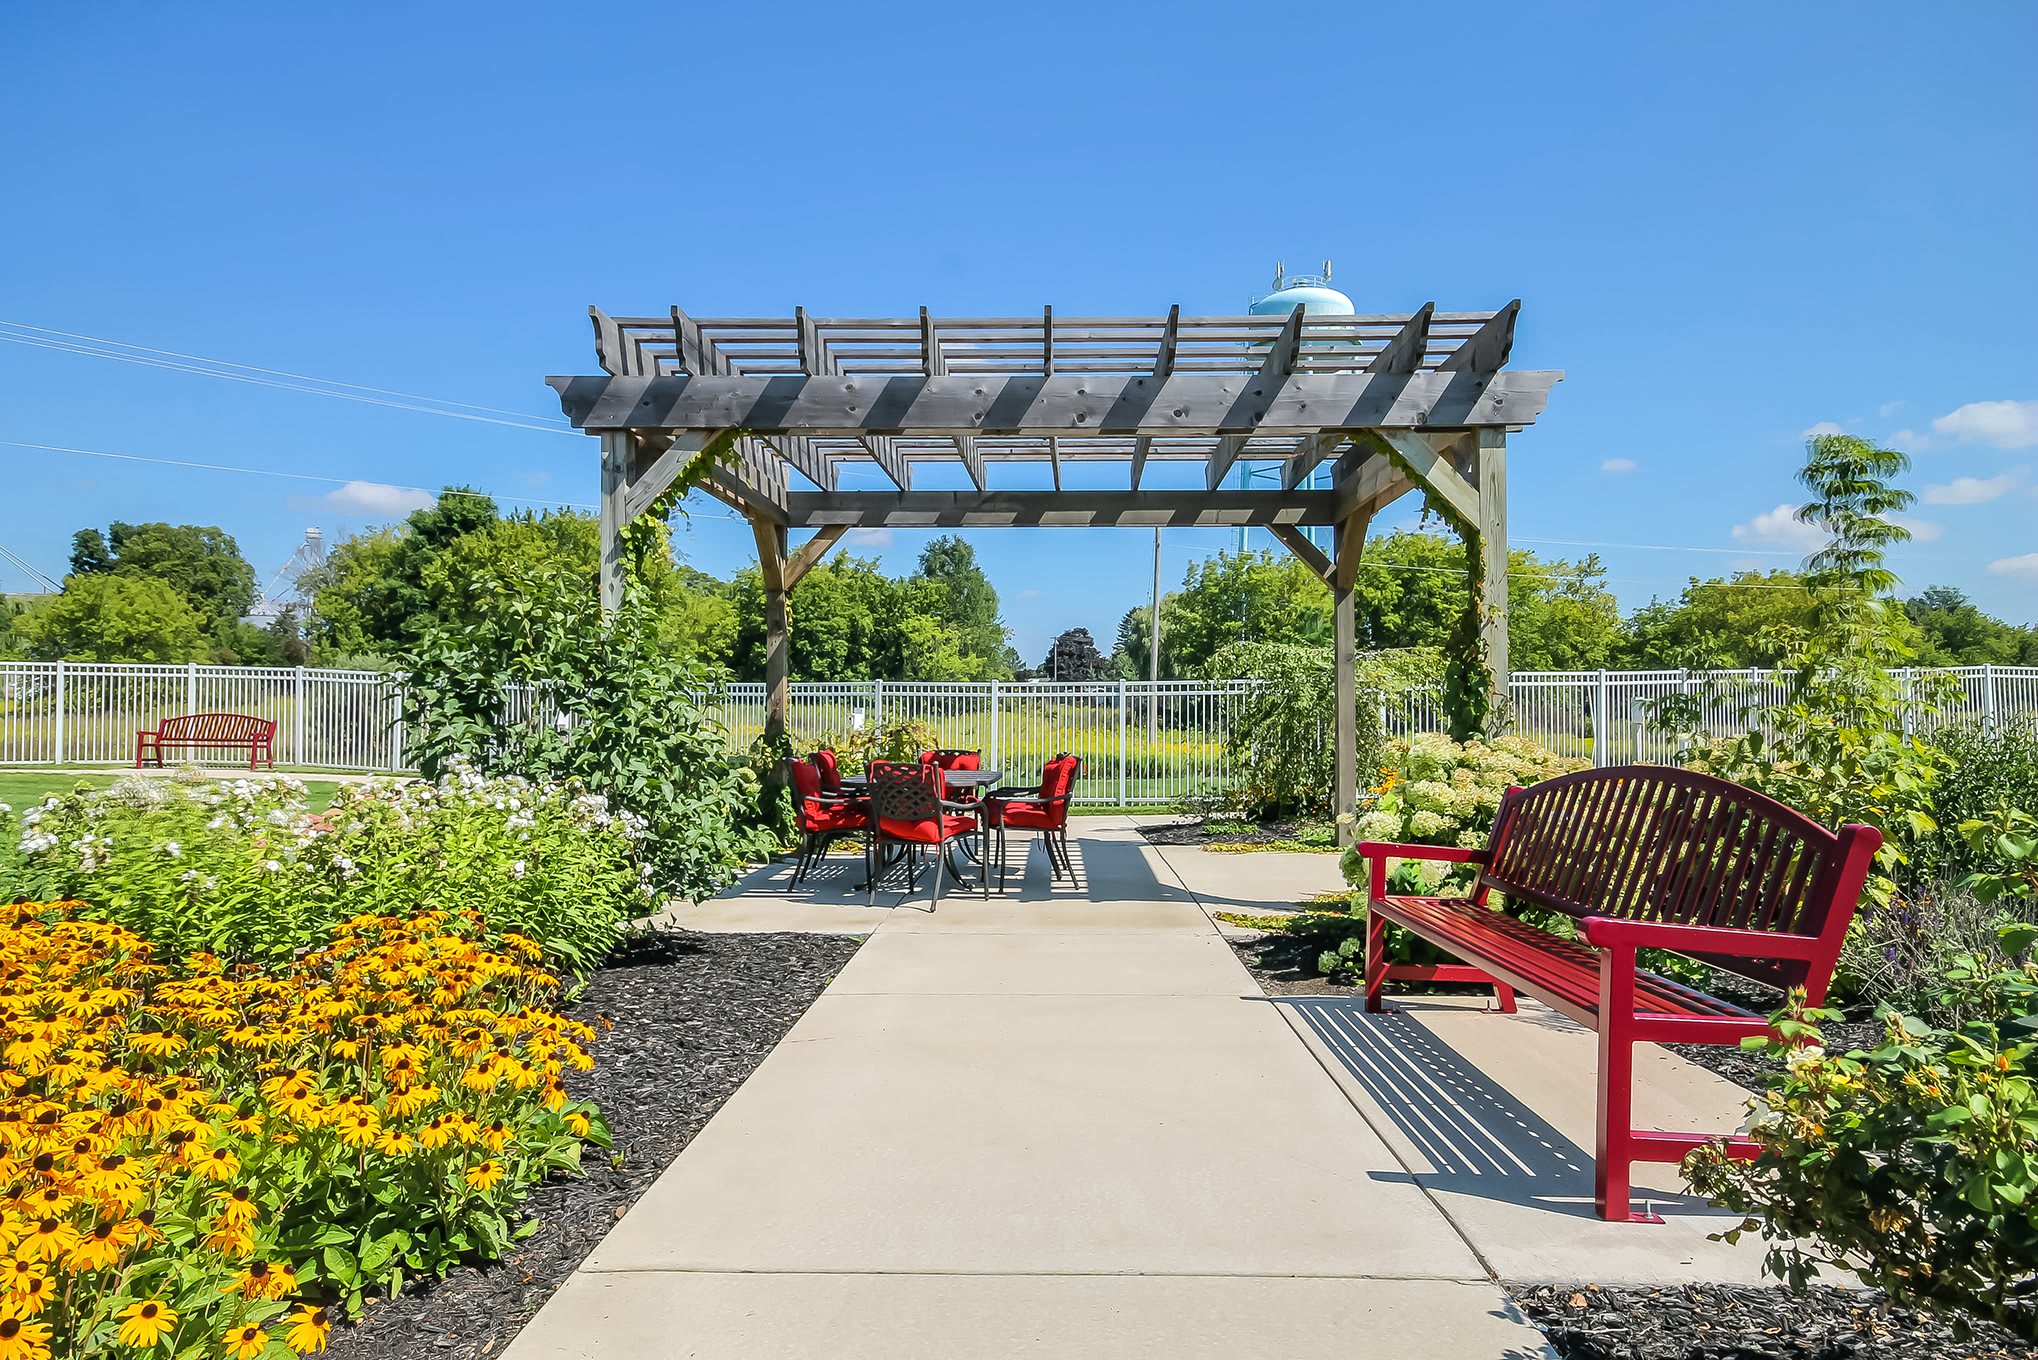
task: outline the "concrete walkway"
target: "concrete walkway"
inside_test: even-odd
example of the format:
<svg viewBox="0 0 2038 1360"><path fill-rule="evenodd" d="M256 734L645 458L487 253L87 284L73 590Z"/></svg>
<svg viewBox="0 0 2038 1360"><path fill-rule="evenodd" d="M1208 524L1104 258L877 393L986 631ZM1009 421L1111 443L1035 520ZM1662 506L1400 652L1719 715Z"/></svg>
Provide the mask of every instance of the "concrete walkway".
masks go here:
<svg viewBox="0 0 2038 1360"><path fill-rule="evenodd" d="M1254 1356L1321 1352L1457 1360L1550 1354L1492 1279L1495 1250L1513 1251L1502 1277L1655 1278L1685 1268L1704 1232L1603 1225L1575 1211L1576 1123L1563 1108L1542 1116L1471 1077L1489 1059L1462 1053L1529 1027L1459 1007L1368 1022L1338 1001L1267 1001L1217 933L1197 897L1239 907L1336 885L1333 858L1157 853L1123 820L1081 824L1075 884L1051 886L1040 854L1005 898L881 895L872 909L842 891L861 862L831 859L797 895L752 891L675 914L692 928L873 930L872 938L784 1040L511 1346L512 1360L637 1360L650 1357ZM1571 1055L1508 1041L1489 1061L1562 1074ZM1525 1130L1538 1157L1496 1156ZM1428 1123L1389 1112L1405 1095Z"/></svg>

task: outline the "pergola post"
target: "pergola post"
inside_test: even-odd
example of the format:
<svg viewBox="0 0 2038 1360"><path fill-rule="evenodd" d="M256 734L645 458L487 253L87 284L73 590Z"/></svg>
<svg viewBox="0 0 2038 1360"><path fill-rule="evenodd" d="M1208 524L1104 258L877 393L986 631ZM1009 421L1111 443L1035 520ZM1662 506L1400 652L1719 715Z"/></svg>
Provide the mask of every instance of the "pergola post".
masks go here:
<svg viewBox="0 0 2038 1360"><path fill-rule="evenodd" d="M765 670L766 695L763 737L769 749L777 750L786 735L789 706L789 584L786 577L788 539L785 527L756 516L750 520L757 545L764 590ZM779 776L773 771L774 783Z"/></svg>
<svg viewBox="0 0 2038 1360"><path fill-rule="evenodd" d="M1345 818L1356 816L1358 798L1356 661L1357 657L1355 583L1370 517L1369 513L1355 512L1336 524L1334 555L1330 580L1334 610L1335 729L1334 746L1335 779L1334 789L1339 845L1350 845L1355 838L1355 826Z"/></svg>
<svg viewBox="0 0 2038 1360"><path fill-rule="evenodd" d="M1511 725L1508 574L1509 564L1506 481L1506 433L1494 427L1477 430L1474 461L1478 498L1480 544L1484 576L1480 615L1481 640L1491 685L1488 726L1496 735Z"/></svg>
<svg viewBox="0 0 2038 1360"><path fill-rule="evenodd" d="M600 438L599 575L600 604L605 613L615 613L623 603L623 562L622 531L626 523L624 503L629 483L630 446L633 436L627 431L604 432Z"/></svg>

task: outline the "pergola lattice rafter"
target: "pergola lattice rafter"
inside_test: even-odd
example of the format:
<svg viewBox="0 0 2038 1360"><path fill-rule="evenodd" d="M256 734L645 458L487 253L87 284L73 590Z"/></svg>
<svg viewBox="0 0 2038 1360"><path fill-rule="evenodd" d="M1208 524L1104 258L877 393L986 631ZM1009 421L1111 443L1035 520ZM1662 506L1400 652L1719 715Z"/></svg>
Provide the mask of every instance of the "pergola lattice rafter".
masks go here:
<svg viewBox="0 0 2038 1360"><path fill-rule="evenodd" d="M549 378L574 426L603 439L603 600L621 601L620 528L655 502L687 463L710 448L718 455L703 487L753 521L767 584L767 730L784 730L787 597L803 574L848 528L1040 525L1266 526L1328 582L1336 603L1340 714L1350 708L1355 639L1352 587L1368 521L1407 491L1423 489L1480 545L1486 577L1480 622L1496 692L1507 690L1505 435L1538 419L1560 372L1507 370L1520 303L1489 312L1439 312L1433 304L1404 315L1182 317L1055 317L935 318L817 318L798 308L791 318L614 317L590 308L601 375ZM1021 462L1047 465L1051 488L1000 486L993 470ZM1069 485L1067 467L1124 464L1122 488ZM1224 487L1223 482L1240 463L1279 464L1279 486ZM916 488L914 471L933 463L959 467L967 489ZM1339 731L1339 807L1350 808L1353 735L1346 720ZM1153 487L1154 467L1200 464L1202 487ZM1324 555L1299 530L1334 525L1337 550ZM852 489L845 468L874 468L881 489ZM789 529L817 531L798 552L789 547ZM1304 485L1326 463L1332 468L1328 489Z"/></svg>

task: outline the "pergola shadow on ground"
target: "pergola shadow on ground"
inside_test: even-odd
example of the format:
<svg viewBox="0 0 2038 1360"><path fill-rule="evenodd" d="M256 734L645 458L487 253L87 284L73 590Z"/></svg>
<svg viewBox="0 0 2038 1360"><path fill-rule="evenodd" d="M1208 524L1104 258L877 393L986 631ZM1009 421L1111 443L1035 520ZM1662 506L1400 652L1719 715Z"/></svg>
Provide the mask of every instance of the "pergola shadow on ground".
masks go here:
<svg viewBox="0 0 2038 1360"><path fill-rule="evenodd" d="M696 483L746 517L755 531L765 592L767 743L783 744L788 706L790 597L802 577L851 527L1264 526L1332 589L1336 641L1338 810L1356 806L1355 580L1369 522L1385 506L1416 489L1475 547L1481 587L1472 601L1494 697L1507 696L1506 436L1538 419L1560 372L1507 370L1520 303L1495 311L1346 316L1272 316L1056 318L1052 310L1017 318L870 318L693 318L675 306L662 316L611 316L590 308L601 374L549 378L573 426L602 439L601 586L605 606L622 601L624 528L641 514L663 513L672 492ZM1123 466L1123 489L1065 485L1062 473L1071 464ZM1278 486L1226 488L1227 474L1246 463L1279 466ZM1012 464L1046 465L1050 487L995 484ZM1146 485L1150 467L1191 466L1188 487ZM886 489L852 490L845 468L875 468ZM1325 554L1302 531L1316 525L1333 529L1333 550ZM1328 490L1306 485L1323 465L1331 468ZM945 485L915 485L924 470ZM789 535L813 530L795 549Z"/></svg>

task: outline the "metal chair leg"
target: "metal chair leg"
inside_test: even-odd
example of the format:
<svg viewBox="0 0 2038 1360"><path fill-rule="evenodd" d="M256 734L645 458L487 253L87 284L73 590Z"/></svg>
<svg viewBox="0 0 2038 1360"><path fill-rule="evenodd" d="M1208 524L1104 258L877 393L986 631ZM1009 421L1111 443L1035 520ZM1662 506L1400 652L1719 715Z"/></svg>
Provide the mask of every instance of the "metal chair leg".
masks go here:
<svg viewBox="0 0 2038 1360"><path fill-rule="evenodd" d="M947 843L943 842L936 845L933 860L932 896L930 908L930 912L938 909L942 883L942 870L947 857Z"/></svg>

